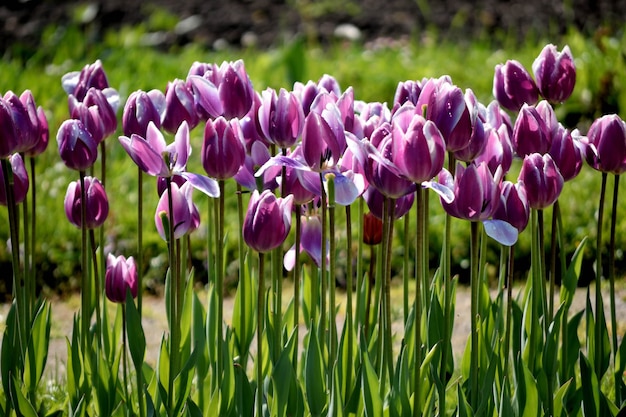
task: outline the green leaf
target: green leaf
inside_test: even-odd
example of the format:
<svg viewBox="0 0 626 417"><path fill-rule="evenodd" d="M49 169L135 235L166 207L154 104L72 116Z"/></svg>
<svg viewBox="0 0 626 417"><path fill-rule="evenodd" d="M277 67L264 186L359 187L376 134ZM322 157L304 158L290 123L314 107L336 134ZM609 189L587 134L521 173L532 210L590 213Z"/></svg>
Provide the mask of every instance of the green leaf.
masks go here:
<svg viewBox="0 0 626 417"><path fill-rule="evenodd" d="M377 375L366 351L362 351L363 357L362 389L362 393L364 404L364 415L367 417L383 417L383 403L379 393L379 385L380 383Z"/></svg>
<svg viewBox="0 0 626 417"><path fill-rule="evenodd" d="M24 371L24 384L29 387L30 392L35 392L40 381L47 361L50 337L51 319L50 302L40 302L34 319L32 324L27 353L26 364Z"/></svg>
<svg viewBox="0 0 626 417"><path fill-rule="evenodd" d="M528 368L525 363L522 363L523 375L525 392L526 394L525 399L525 403L523 411L522 417L535 417L540 415L541 409L539 402L539 394L537 390L536 382L532 374Z"/></svg>
<svg viewBox="0 0 626 417"><path fill-rule="evenodd" d="M189 417L203 417L202 411L200 409L191 399L188 399L186 405L186 415Z"/></svg>
<svg viewBox="0 0 626 417"><path fill-rule="evenodd" d="M333 376L331 390L331 395L328 412L328 416L340 417L344 417L343 405L343 401L341 393L338 369L338 363L337 361L333 369Z"/></svg>
<svg viewBox="0 0 626 417"><path fill-rule="evenodd" d="M126 302L125 306L126 310L126 321L128 340L130 355L136 370L140 371L142 368L145 356L146 348L146 340L140 316L129 289L126 295Z"/></svg>
<svg viewBox="0 0 626 417"><path fill-rule="evenodd" d="M564 274L561 285L560 298L560 303L565 304L569 308L573 301L577 286L581 270L585 246L587 242L587 237L585 236L579 244L573 255L570 263L565 274Z"/></svg>
<svg viewBox="0 0 626 417"><path fill-rule="evenodd" d="M240 265L244 265L242 272L241 280L238 285L238 289L235 296L232 319L232 325L235 337L238 355L243 359L247 357L254 336L256 320L257 301L255 296L256 292L256 287L250 273L248 265L248 256Z"/></svg>
<svg viewBox="0 0 626 417"><path fill-rule="evenodd" d="M465 393L460 384L457 384L457 407L458 411L457 413L459 417L473 417L473 412L466 397Z"/></svg>
<svg viewBox="0 0 626 417"><path fill-rule="evenodd" d="M562 413L566 406L564 399L573 379L570 379L558 388L554 395L553 408L553 413L555 417L561 417Z"/></svg>
<svg viewBox="0 0 626 417"><path fill-rule="evenodd" d="M272 371L273 397L272 415L280 417L285 416L289 397L290 383L292 377L293 367L291 363L291 351L288 349L283 349Z"/></svg>
<svg viewBox="0 0 626 417"><path fill-rule="evenodd" d="M14 377L13 379L12 377L14 388L11 392L16 396L16 400L13 402L17 404L16 412L17 411L19 416L28 417L37 417L37 413L34 407L26 397L22 391L23 386L21 382Z"/></svg>
<svg viewBox="0 0 626 417"><path fill-rule="evenodd" d="M579 354L579 359L581 376L582 392L583 399L582 399L584 414L587 416L600 416L600 401L599 392L600 394L599 384L597 376L589 362L581 351Z"/></svg>
<svg viewBox="0 0 626 417"><path fill-rule="evenodd" d="M313 416L321 416L326 406L327 398L326 381L326 375L324 361L318 339L317 332L315 326L311 326L311 330L309 333L309 338L305 353L305 368L304 373L305 381L306 398L310 411Z"/></svg>

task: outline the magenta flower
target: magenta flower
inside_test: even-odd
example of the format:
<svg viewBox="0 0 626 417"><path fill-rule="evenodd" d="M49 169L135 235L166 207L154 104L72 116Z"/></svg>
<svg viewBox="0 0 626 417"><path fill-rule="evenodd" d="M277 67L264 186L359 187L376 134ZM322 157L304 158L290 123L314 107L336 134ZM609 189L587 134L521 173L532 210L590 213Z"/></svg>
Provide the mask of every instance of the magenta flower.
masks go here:
<svg viewBox="0 0 626 417"><path fill-rule="evenodd" d="M258 110L258 121L264 135L267 140L281 148L288 148L294 145L301 134L303 129L305 116L298 96L281 88L277 96L275 89L266 89L262 94L262 102Z"/></svg>
<svg viewBox="0 0 626 417"><path fill-rule="evenodd" d="M34 102L30 101L25 97L26 106L22 101L14 92L10 91L4 95L3 99L8 106L11 112L17 142L15 152L23 153L28 151L36 145L39 138L39 123ZM24 92L26 93L30 95L30 92Z"/></svg>
<svg viewBox="0 0 626 417"><path fill-rule="evenodd" d="M168 83L165 94L165 109L161 124L164 130L170 133L176 133L184 122L188 125L188 129L193 129L199 122L199 116L196 107L193 94L191 89L183 80L177 79Z"/></svg>
<svg viewBox="0 0 626 417"><path fill-rule="evenodd" d="M517 155L523 158L527 155L534 153L546 154L550 149L552 140L550 127L539 112L536 107L524 104L520 110L513 129L512 141L513 147Z"/></svg>
<svg viewBox="0 0 626 417"><path fill-rule="evenodd" d="M191 185L188 181L179 188L177 184L172 181L170 186L171 188L171 200L173 215L170 215L169 202L170 194L167 189L163 193L160 198L155 213L155 224L160 237L165 241L169 240L168 230L164 226L164 221L170 222L172 220L170 227L172 227L175 240L179 239L193 230L195 225L193 215L194 210L191 195L192 190Z"/></svg>
<svg viewBox="0 0 626 417"><path fill-rule="evenodd" d="M322 226L320 218L316 215L310 216L301 216L301 233L300 253L304 252L312 259L318 268L322 268ZM283 263L286 270L291 271L295 266L295 244L285 253ZM328 242L326 246L327 251L326 256L326 267L328 270L329 264L329 258L330 250Z"/></svg>
<svg viewBox="0 0 626 417"><path fill-rule="evenodd" d="M0 98L0 158L6 159L12 154L18 151L19 145L18 135L13 118L13 113L8 103L2 98Z"/></svg>
<svg viewBox="0 0 626 417"><path fill-rule="evenodd" d="M38 122L38 138L35 145L32 148L25 152L25 156L34 157L44 152L47 148L49 141L49 127L46 115L42 107L38 107L36 111Z"/></svg>
<svg viewBox="0 0 626 417"><path fill-rule="evenodd" d="M524 104L533 105L537 103L538 97L538 90L534 81L528 72L521 63L515 60L509 60L504 65L500 64L496 65L495 69L493 85L493 94L500 105L508 110L515 112L519 111Z"/></svg>
<svg viewBox="0 0 626 417"><path fill-rule="evenodd" d="M119 141L131 158L140 169L150 175L161 177L171 177L175 175L180 175L188 181L197 189L212 197L219 197L219 190L215 180L204 176L192 173L186 171L186 166L191 150L189 139L189 129L187 123L183 121L177 131L173 143L167 145L163 135L154 123L150 122L147 129L146 138L133 134L129 137L120 135Z"/></svg>
<svg viewBox="0 0 626 417"><path fill-rule="evenodd" d="M553 103L559 103L564 101L572 95L576 80L576 70L574 60L569 47L567 45L559 52L554 44L549 44L544 47L539 55L532 64L532 68L539 91L544 98Z"/></svg>
<svg viewBox="0 0 626 417"><path fill-rule="evenodd" d="M147 93L141 90L137 90L131 94L126 102L123 113L122 122L123 132L125 136L130 137L133 133L142 137L146 137L149 123L153 122L158 129L161 125L161 116L159 106L165 102L165 97L161 91L157 90L153 90Z"/></svg>
<svg viewBox="0 0 626 417"><path fill-rule="evenodd" d="M446 143L446 150L450 152L457 152L469 146L469 142L477 123L481 123L477 117L475 109L470 110L466 101L465 95L461 89L445 79L441 79L441 81L434 83L435 89L430 91L430 95L423 98L428 98L426 118L434 122L443 136ZM422 94L428 94L429 90L425 88L422 90Z"/></svg>
<svg viewBox="0 0 626 417"><path fill-rule="evenodd" d="M482 153L478 155L474 162L478 164L485 162L488 166L491 172L495 174L496 171L500 166L504 174L508 172L512 164L513 158L513 149L508 134L506 126L502 125L497 130L487 124L487 128L485 134L487 138L486 146Z"/></svg>
<svg viewBox="0 0 626 417"><path fill-rule="evenodd" d="M94 229L102 225L108 216L109 210L109 205L107 196L103 186L97 178L88 176L84 178L86 205L86 216L85 221L87 229ZM74 181L69 184L66 194L64 204L66 215L70 223L81 229L81 216L82 206L81 185L80 181Z"/></svg>
<svg viewBox="0 0 626 417"><path fill-rule="evenodd" d="M137 269L133 257L126 258L121 255L117 257L109 253L106 261L105 284L105 293L107 297L111 302L120 303L125 303L127 291L129 290L133 298L137 297L138 289Z"/></svg>
<svg viewBox="0 0 626 417"><path fill-rule="evenodd" d="M526 190L529 206L534 209L543 209L552 205L558 198L562 190L564 181L562 176L550 154L543 155L536 153L525 156L517 181L522 183Z"/></svg>
<svg viewBox="0 0 626 417"><path fill-rule="evenodd" d="M224 180L233 177L239 170L243 164L246 156L246 152L241 137L241 130L237 119L230 122L221 116L214 120L208 119L204 131L204 140L202 143L202 165L208 175L219 180Z"/></svg>
<svg viewBox="0 0 626 417"><path fill-rule="evenodd" d="M599 171L609 173L620 174L626 171L626 124L617 114L612 114L603 116L593 122L589 129L587 136L586 157L587 161L591 167Z"/></svg>
<svg viewBox="0 0 626 417"><path fill-rule="evenodd" d="M23 202L26 197L29 187L29 179L24 165L23 158L17 153L10 156L9 160L13 174L14 183L13 188L14 200L16 204ZM0 205L7 206L7 198L4 175L0 168Z"/></svg>
<svg viewBox="0 0 626 417"><path fill-rule="evenodd" d="M285 198L277 198L270 190L265 190L260 194L255 189L250 199L243 226L243 237L247 245L254 250L261 253L266 253L280 246L285 240L290 230L291 224L291 212L293 200L292 195Z"/></svg>
<svg viewBox="0 0 626 417"><path fill-rule="evenodd" d="M493 215L494 219L502 220L508 223L517 229L521 233L526 227L529 220L530 209L525 189L522 183L513 183L509 181L504 181L501 186L500 198L500 202Z"/></svg>
<svg viewBox="0 0 626 417"><path fill-rule="evenodd" d="M394 108L397 106L402 106L404 103L409 102L415 105L417 103L422 90L421 82L410 80L408 80L403 82L399 82L394 95Z"/></svg>
<svg viewBox="0 0 626 417"><path fill-rule="evenodd" d="M76 71L65 74L62 78L62 86L68 95L74 95L79 101L83 101L89 89L93 87L99 90L104 90L110 87L101 61L98 60L92 64L87 65L80 71Z"/></svg>
<svg viewBox="0 0 626 417"><path fill-rule="evenodd" d="M573 137L578 135L578 132L573 133L559 124L557 129L552 138L552 144L549 153L552 157L565 181L568 181L576 177L580 172L582 168L583 158L583 146L581 142Z"/></svg>
<svg viewBox="0 0 626 417"><path fill-rule="evenodd" d="M363 197L372 214L379 219L383 219L383 212L385 196L380 191L374 187L369 187L363 192ZM415 193L408 193L394 200L394 218L398 219L402 217L410 210L414 203Z"/></svg>
<svg viewBox="0 0 626 417"><path fill-rule="evenodd" d="M94 140L99 143L117 130L117 121L115 112L108 102L101 91L92 88L88 92L83 102L77 101L73 94L69 96L68 100L71 118L80 120L83 124L85 128L91 135Z"/></svg>
<svg viewBox="0 0 626 417"><path fill-rule="evenodd" d="M59 153L66 166L77 171L84 171L92 166L95 162L97 158L97 150L98 144L80 120L74 119L63 121L57 133L57 141Z"/></svg>

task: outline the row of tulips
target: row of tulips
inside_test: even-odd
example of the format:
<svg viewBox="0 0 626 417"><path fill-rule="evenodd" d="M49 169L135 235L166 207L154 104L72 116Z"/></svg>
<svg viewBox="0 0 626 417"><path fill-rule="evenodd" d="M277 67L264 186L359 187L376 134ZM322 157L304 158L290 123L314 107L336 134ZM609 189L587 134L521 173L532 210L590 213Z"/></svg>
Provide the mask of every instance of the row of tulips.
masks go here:
<svg viewBox="0 0 626 417"><path fill-rule="evenodd" d="M36 239L34 161L30 184L22 160L35 157L48 143L47 121L28 92L19 97L9 92L0 102L1 202L8 206L14 271L14 300L3 340L0 364L4 394L0 415L289 415L616 415L625 399L626 345L619 339L615 305L614 239L619 175L626 167L626 124L616 115L604 115L592 124L586 136L559 123L553 108L571 95L577 74L570 50L547 45L532 65L533 76L516 60L495 67L492 103L481 104L470 89L463 91L448 77L399 82L392 104L362 102L330 76L286 89L255 91L241 61L218 64L193 63L185 80L173 80L164 91L134 91L123 104L99 61L63 77L71 118L62 123L56 135L60 159L79 176L68 188L64 206L69 221L81 230L81 308L68 343L66 402L52 407L38 391L46 362L50 328L50 304L35 297L30 239ZM597 279L595 305L588 297L586 310L570 314L585 242L567 263L558 199L565 183L578 176L584 161L602 173L598 218L596 275L610 281L610 327L605 321L601 279ZM121 135L113 146L121 146L137 166L137 252L127 257L104 252L108 211L105 139L118 131L117 112L122 107ZM143 230L145 211L154 211L154 223L168 253L169 266L165 279L165 303L169 329L162 339L156 367L145 363L146 343L142 321ZM452 275L450 240L458 218L470 223L471 337L457 367L450 343L454 329L456 277ZM224 321L224 287L227 231L238 230L239 279L231 323ZM531 238L532 264L525 287L516 301L511 293L516 241L527 228ZM446 215L438 268L430 271L429 217L431 195L437 196ZM614 174L614 184L609 272L601 272L602 228L607 175ZM193 289L194 273L189 262L192 245L204 244L210 282L205 303ZM495 299L488 294L486 253L488 237L500 244L499 285ZM391 279L395 274L401 277L403 333L395 334ZM156 209L142 206L145 175L154 177L160 198ZM188 171L194 129L200 129L202 174ZM346 285L345 314L340 318L335 294L340 253ZM394 228L404 221L402 272L394 267L399 239ZM194 202L193 189L209 196L205 221ZM286 273L293 279L293 297L284 304L282 282ZM236 198L238 228L227 225L236 216L227 212L227 198ZM506 176L517 159L522 163L515 182ZM584 314L587 343L581 344L578 332ZM202 226L207 240L201 243L190 235ZM551 228L544 227L544 210L552 209ZM229 180L238 188L234 196L225 195ZM111 322L109 302L118 304L117 314ZM556 281L561 282L559 304L555 304ZM601 389L609 378L613 389ZM25 250L20 253L21 231Z"/></svg>

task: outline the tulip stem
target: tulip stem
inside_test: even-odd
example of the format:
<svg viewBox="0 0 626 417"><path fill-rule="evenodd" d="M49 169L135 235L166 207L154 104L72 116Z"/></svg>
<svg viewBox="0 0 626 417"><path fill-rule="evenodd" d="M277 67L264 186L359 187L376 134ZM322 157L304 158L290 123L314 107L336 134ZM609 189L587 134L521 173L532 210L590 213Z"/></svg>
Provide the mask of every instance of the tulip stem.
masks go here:
<svg viewBox="0 0 626 417"><path fill-rule="evenodd" d="M403 314L404 324L406 324L408 320L409 312L409 260L409 250L408 250L410 246L409 242L409 238L410 216L406 215L404 218L404 228L403 232L404 236L403 249L404 253L403 266Z"/></svg>
<svg viewBox="0 0 626 417"><path fill-rule="evenodd" d="M324 181L323 174L320 172L321 199L321 223L322 227L321 248L321 259L320 276L321 286L320 309L320 323L323 329L320 333L320 346L325 347L326 339L326 313L327 279L326 270L327 272L327 262L326 258L327 246L327 231L326 227L327 207L326 194L324 186ZM329 387L332 378L330 373L328 373L328 385Z"/></svg>
<svg viewBox="0 0 626 417"><path fill-rule="evenodd" d="M217 225L218 229L217 239L216 268L217 275L216 278L216 292L218 297L217 326L216 357L217 381L218 387L221 387L222 379L222 358L223 336L223 302L224 262L224 228L225 196L225 180L218 180L219 190L220 194L219 198L218 217Z"/></svg>
<svg viewBox="0 0 626 417"><path fill-rule="evenodd" d="M507 299L506 312L505 332L504 349L504 358L503 377L506 378L509 372L508 366L510 353L509 349L510 345L511 333L512 307L512 290L513 282L514 258L515 244L508 247L508 264L506 274Z"/></svg>
<svg viewBox="0 0 626 417"><path fill-rule="evenodd" d="M243 205L242 189L241 185L237 184L237 191L238 223L239 237L238 241L239 267L239 279L237 291L240 292L239 296L241 301L239 315L240 327L244 332L246 328L246 312L248 307L245 302L247 289L244 283L244 275L245 275L243 262L245 258L244 240L241 234L244 222ZM242 348L239 352L240 362L241 366L246 369L248 354L248 348L244 352Z"/></svg>
<svg viewBox="0 0 626 417"><path fill-rule="evenodd" d="M614 183L612 207L610 231L609 254L608 275L610 287L610 304L611 324L614 371L614 380L616 404L622 404L621 391L622 379L618 369L617 358L618 351L617 324L615 298L615 247L617 212L618 208L619 174L614 174Z"/></svg>
<svg viewBox="0 0 626 417"><path fill-rule="evenodd" d="M293 281L294 279L294 324L295 340L299 341L299 320L300 298L300 274L301 276L300 262L301 224L302 206L296 203L295 210L295 259ZM296 349L292 358L293 368L297 376L299 352Z"/></svg>
<svg viewBox="0 0 626 417"><path fill-rule="evenodd" d="M96 334L102 335L101 314L100 302L101 292L101 283L100 278L98 274L99 270L98 265L98 260L96 254L97 248L95 238L95 233L93 229L89 229L89 236L92 255L92 260L94 276L95 302L96 324L97 330ZM101 337L98 337L98 347L102 346L101 345Z"/></svg>
<svg viewBox="0 0 626 417"><path fill-rule="evenodd" d="M602 246L603 230L604 206L606 193L607 177L607 173L603 172L602 175L601 191L598 211L596 251L596 274L595 297L596 316L595 335L595 347L594 369L598 373L602 366L602 349L599 348L602 337L602 329L600 325L597 321L600 313L604 308L601 290L602 270Z"/></svg>
<svg viewBox="0 0 626 417"><path fill-rule="evenodd" d="M471 254L470 262L471 306L471 335L470 378L470 404L474 410L478 408L478 383L479 361L478 338L479 312L480 285L479 268L480 234L481 222L471 221L471 242L470 246Z"/></svg>
<svg viewBox="0 0 626 417"><path fill-rule="evenodd" d="M137 251L137 281L138 285L137 300L137 306L139 317L142 317L142 303L143 295L142 297L143 287L143 172L141 168L138 168L138 181L137 185L138 187L137 196L137 238L138 242Z"/></svg>
<svg viewBox="0 0 626 417"><path fill-rule="evenodd" d="M122 365L124 392L124 401L126 401L126 415L130 415L130 411L132 410L131 403L131 399L129 395L128 388L127 365L127 336L126 313L126 306L123 302L121 305L122 311L122 323L123 327L122 332ZM141 402L139 406L141 410Z"/></svg>
<svg viewBox="0 0 626 417"><path fill-rule="evenodd" d="M363 231L364 224L363 220L364 212L364 198L358 199L358 203L357 248L356 271L356 310L357 322L361 330L367 321L366 316L363 314L364 310L362 295L364 282L363 261L363 239L364 229ZM363 333L367 335L367 330Z"/></svg>
<svg viewBox="0 0 626 417"><path fill-rule="evenodd" d="M424 247L423 249L426 223L424 217L424 189L418 185L416 189L416 200L417 204L416 215L416 247L415 270L414 321L414 330L415 334L414 347L414 396L413 417L421 416L422 411L420 395L421 389L421 374L420 370L422 361L421 356L421 322L422 304L421 285L424 279L425 270ZM440 409L445 411L445 406L440 392ZM442 355L442 361L446 358Z"/></svg>
<svg viewBox="0 0 626 417"><path fill-rule="evenodd" d="M81 248L82 246L81 258L82 271L81 280L81 347L83 354L87 354L87 338L89 333L91 301L91 282L89 274L87 239L86 210L85 171L80 171L79 174L81 190Z"/></svg>
<svg viewBox="0 0 626 417"><path fill-rule="evenodd" d="M175 225L171 182L171 178L167 177L166 182L168 197L168 204L169 214L167 231L168 235L168 245L170 268L170 296L169 300L170 318L170 360L167 405L172 415L175 404L174 381L179 372L180 352L179 300L180 284L179 271L176 254L176 243L174 235L174 229Z"/></svg>
<svg viewBox="0 0 626 417"><path fill-rule="evenodd" d="M31 253L29 223L29 213L27 201L25 199L22 204L22 210L23 216L22 220L23 224L24 244L23 246L24 250L24 261L23 270L25 285L24 291L25 307L24 311L27 323L31 324L34 305L34 291L32 291L32 283L34 279L31 274L32 273L31 260Z"/></svg>
<svg viewBox="0 0 626 417"><path fill-rule="evenodd" d="M265 260L264 253L259 252L259 274L257 298L257 348L256 371L256 381L257 385L256 402L256 416L263 416L263 363L262 340L264 325L264 314L265 308L264 304L265 298L265 285L264 278Z"/></svg>
<svg viewBox="0 0 626 417"><path fill-rule="evenodd" d="M28 264L30 269L29 272L30 278L29 282L30 286L30 294L29 298L33 308L35 303L36 293L36 277L34 264L35 262L35 246L37 241L36 236L36 171L35 167L36 163L36 159L33 157L30 158L30 174L32 187L31 188L31 231L30 256L30 260Z"/></svg>
<svg viewBox="0 0 626 417"><path fill-rule="evenodd" d="M335 276L336 264L336 227L335 204L335 188L334 175L328 173L327 177L328 193L329 237L330 235L329 246L330 257L329 268L329 324L328 328L330 333L330 342L329 368L333 369L336 358L337 350L336 308L336 280ZM322 256L323 262L326 262L326 255L323 251Z"/></svg>
<svg viewBox="0 0 626 417"><path fill-rule="evenodd" d="M549 291L548 302L548 320L551 324L554 314L554 301L556 277L556 265L557 243L557 238L558 218L560 215L560 208L558 198L553 205L551 225L551 236L550 259Z"/></svg>
<svg viewBox="0 0 626 417"><path fill-rule="evenodd" d="M353 347L353 325L353 281L352 258L352 238L351 215L351 209L350 205L345 206L346 222L346 245L347 247L346 254L346 321L345 326L347 326L346 335L347 333L347 351L352 355ZM348 384L352 381L352 366L353 362L350 358L347 362L347 370L346 381L350 381L346 386L346 391L344 394L344 398L349 398L350 391L352 387Z"/></svg>

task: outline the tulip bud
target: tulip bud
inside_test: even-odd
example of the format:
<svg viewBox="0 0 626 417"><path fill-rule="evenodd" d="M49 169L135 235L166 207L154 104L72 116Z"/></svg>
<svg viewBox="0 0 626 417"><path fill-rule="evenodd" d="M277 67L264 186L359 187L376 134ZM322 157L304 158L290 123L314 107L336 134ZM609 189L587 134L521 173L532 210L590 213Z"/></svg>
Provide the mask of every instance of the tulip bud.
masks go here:
<svg viewBox="0 0 626 417"><path fill-rule="evenodd" d="M500 64L496 65L495 69L493 85L493 94L500 105L508 110L515 112L519 111L524 104L533 105L537 103L538 97L538 90L536 84L522 64L515 60L509 60L504 65Z"/></svg>
<svg viewBox="0 0 626 417"><path fill-rule="evenodd" d="M376 245L382 243L382 234L383 224L382 220L375 216L371 211L363 215L363 243L370 245Z"/></svg>
<svg viewBox="0 0 626 417"><path fill-rule="evenodd" d="M32 101L30 103L27 101L26 106L15 93L10 91L5 94L4 99L10 109L12 114L13 124L15 129L17 144L15 151L21 153L26 152L35 146L39 137L38 120L36 114L36 110Z"/></svg>
<svg viewBox="0 0 626 417"><path fill-rule="evenodd" d="M521 109L515 123L513 131L512 142L516 154L521 157L534 153L544 154L548 152L550 148L552 139L550 130L544 119L535 107L524 104Z"/></svg>
<svg viewBox="0 0 626 417"><path fill-rule="evenodd" d="M175 133L184 120L188 123L189 129L193 129L199 122L199 117L197 113L193 94L191 90L184 81L178 79L168 83L165 95L165 113L162 122L162 126L168 133Z"/></svg>
<svg viewBox="0 0 626 417"><path fill-rule="evenodd" d="M203 166L208 175L220 180L231 178L237 173L243 164L245 159L245 151L243 143L239 136L240 130L236 120L231 124L225 118L220 116L215 121L207 120L204 133L204 139L201 154Z"/></svg>
<svg viewBox="0 0 626 417"><path fill-rule="evenodd" d="M84 178L86 206L85 220L87 229L94 229L102 225L108 216L109 206L107 195L101 183L97 178L88 176ZM67 218L74 225L79 228L81 227L82 205L81 185L80 181L74 181L69 184L65 198L64 206Z"/></svg>
<svg viewBox="0 0 626 417"><path fill-rule="evenodd" d="M160 237L167 242L169 238L168 228L171 223L173 228L174 240L179 239L190 232L194 226L193 211L193 203L191 199L191 192L193 188L189 182L187 182L179 188L175 182L170 182L173 216L170 216L169 202L170 194L167 189L161 195L155 213L155 224ZM169 221L172 217L172 222ZM166 223L167 227L163 224Z"/></svg>
<svg viewBox="0 0 626 417"><path fill-rule="evenodd" d="M84 171L95 163L97 156L97 143L81 121L75 119L71 119L63 122L57 134L57 142L60 155L65 165L72 169L80 171Z"/></svg>
<svg viewBox="0 0 626 417"><path fill-rule="evenodd" d="M377 218L382 219L383 215L384 201L386 197L374 187L368 187L363 194L363 197L371 213ZM415 193L410 193L396 199L395 198L394 214L394 218L398 219L404 216L411 208L414 202L414 197Z"/></svg>
<svg viewBox="0 0 626 417"><path fill-rule="evenodd" d="M268 252L280 246L286 238L290 230L291 224L291 212L293 200L292 195L285 198L278 198L268 190L263 191L260 195L255 189L250 199L243 227L243 236L247 245L256 251L262 253Z"/></svg>
<svg viewBox="0 0 626 417"><path fill-rule="evenodd" d="M85 105L89 107L96 107L100 119L102 124L103 138L106 138L115 132L117 128L116 106L115 109L109 102L103 91L90 87L84 100Z"/></svg>
<svg viewBox="0 0 626 417"><path fill-rule="evenodd" d="M420 82L410 80L409 81L399 82L394 95L394 108L397 104L400 106L406 102L409 102L415 105L418 101L420 94L422 90Z"/></svg>
<svg viewBox="0 0 626 417"><path fill-rule="evenodd" d="M572 95L576 80L576 70L574 62L569 46L566 45L559 53L555 45L547 44L533 63L532 67L539 91L544 98L549 101L555 103L559 103L564 101Z"/></svg>
<svg viewBox="0 0 626 417"><path fill-rule="evenodd" d="M267 140L281 148L288 148L294 145L302 132L305 118L301 103L296 95L282 88L277 96L275 89L268 89L262 92L262 102L258 110L258 121L264 135Z"/></svg>
<svg viewBox="0 0 626 417"><path fill-rule="evenodd" d="M218 76L219 82L214 83L218 88L219 96L222 103L223 111L222 115L227 119L237 118L241 118L245 116L253 105L255 93L250 79L245 69L244 63L241 59L231 63L225 61L219 68Z"/></svg>
<svg viewBox="0 0 626 417"><path fill-rule="evenodd" d="M49 140L49 127L46 115L42 107L37 107L37 113L38 123L39 129L38 138L35 145L24 154L30 157L34 157L44 152L48 146Z"/></svg>
<svg viewBox="0 0 626 417"><path fill-rule="evenodd" d="M509 181L504 181L501 187L500 198L500 202L493 215L493 219L502 220L513 226L521 233L526 227L528 223L530 209L527 198L525 189L522 183L513 183Z"/></svg>
<svg viewBox="0 0 626 417"><path fill-rule="evenodd" d="M9 161L11 166L13 178L13 187L14 201L17 205L25 200L29 187L29 180L22 157L17 153L9 156ZM7 206L7 196L5 186L5 182L3 170L0 168L0 205Z"/></svg>
<svg viewBox="0 0 626 417"><path fill-rule="evenodd" d="M11 109L7 102L4 99L0 98L0 158L4 159L9 157L12 154L18 151L19 144L18 137L13 119L13 114Z"/></svg>
<svg viewBox="0 0 626 417"><path fill-rule="evenodd" d="M590 166L598 171L616 174L620 174L626 171L626 123L617 115L613 114L603 116L593 122L589 129L587 136L586 158Z"/></svg>
<svg viewBox="0 0 626 417"><path fill-rule="evenodd" d="M62 84L64 89L68 95L71 94L75 96L78 101L83 101L89 89L93 87L99 90L103 90L109 87L109 84L101 62L102 61L98 60L94 64L86 65L79 73L78 71L65 74L62 78Z"/></svg>
<svg viewBox="0 0 626 417"><path fill-rule="evenodd" d="M582 166L582 144L577 140L573 138L573 134L567 129L560 125L554 135L553 133L552 144L549 153L552 157L565 181L569 181L577 176L581 170Z"/></svg>
<svg viewBox="0 0 626 417"><path fill-rule="evenodd" d="M552 157L548 154L543 155L536 153L525 156L519 175L518 181L523 183L526 190L528 202L530 207L536 209L543 209L552 205L558 198L562 190L564 181Z"/></svg>
<svg viewBox="0 0 626 417"><path fill-rule="evenodd" d="M133 298L137 297L138 289L138 282L136 266L133 257L126 258L121 255L116 257L109 253L106 261L105 284L105 292L108 299L113 302L120 303L125 303L127 291L129 289Z"/></svg>
<svg viewBox="0 0 626 417"><path fill-rule="evenodd" d="M155 104L147 93L140 90L131 93L125 105L122 120L123 132L125 136L129 137L133 134L146 138L148 123L153 122L158 129L161 125L159 112Z"/></svg>

